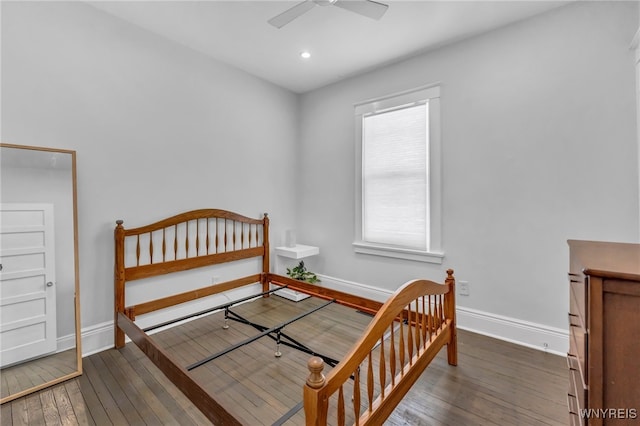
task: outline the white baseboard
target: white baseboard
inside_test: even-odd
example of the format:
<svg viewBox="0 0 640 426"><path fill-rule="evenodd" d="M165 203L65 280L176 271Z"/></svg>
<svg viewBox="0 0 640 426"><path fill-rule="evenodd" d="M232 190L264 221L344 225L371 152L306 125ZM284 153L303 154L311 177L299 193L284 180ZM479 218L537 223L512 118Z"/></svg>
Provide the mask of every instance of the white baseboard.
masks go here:
<svg viewBox="0 0 640 426"><path fill-rule="evenodd" d="M459 306L456 310L458 328L539 350L562 356L566 356L569 346L569 339L568 330L566 330L494 314Z"/></svg>
<svg viewBox="0 0 640 426"><path fill-rule="evenodd" d="M561 329L464 307L459 305L456 310L458 327L462 329L524 346L558 355L565 356L568 349L568 330ZM113 347L114 331L113 320L82 329L82 343L83 357ZM363 297L382 302L388 299L392 291L324 275L318 275L321 281L318 285L324 287L359 295ZM174 310L166 309L154 317L152 323L159 323L178 316ZM234 300L244 295L234 294Z"/></svg>
<svg viewBox="0 0 640 426"><path fill-rule="evenodd" d="M85 357L114 347L114 321L108 321L93 326L87 327L82 329L82 356Z"/></svg>
<svg viewBox="0 0 640 426"><path fill-rule="evenodd" d="M65 336L61 336L57 338L56 349L56 353L58 353L74 348L76 344L75 338L75 334L70 334Z"/></svg>
<svg viewBox="0 0 640 426"><path fill-rule="evenodd" d="M341 279L325 275L317 274L321 281L322 282L317 283L318 286L354 294L366 298L381 302L386 301L393 293L393 291L351 281Z"/></svg>
<svg viewBox="0 0 640 426"><path fill-rule="evenodd" d="M477 310L464 307L458 305L456 310L457 324L459 328L520 345L562 356L566 356L569 344L568 329L566 330ZM323 275L317 275L322 279L319 285L329 288L355 294L378 301L385 301L392 293L391 291Z"/></svg>

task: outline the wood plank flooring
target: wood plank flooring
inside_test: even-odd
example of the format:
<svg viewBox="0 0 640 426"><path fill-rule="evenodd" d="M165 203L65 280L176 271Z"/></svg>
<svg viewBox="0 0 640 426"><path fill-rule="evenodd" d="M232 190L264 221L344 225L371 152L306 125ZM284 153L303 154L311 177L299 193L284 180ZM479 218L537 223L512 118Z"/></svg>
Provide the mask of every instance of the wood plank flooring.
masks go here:
<svg viewBox="0 0 640 426"><path fill-rule="evenodd" d="M437 356L384 425L390 426L475 425L566 425L568 421L566 402L567 381L566 362L564 358L461 330L459 334L459 366L448 366L444 351ZM84 374L78 378L2 405L0 409L0 425L206 425L210 423L190 401L166 379L136 346L130 343L120 350L111 349L82 359ZM270 338L263 338L194 370L197 378L220 397L220 402L246 425L271 424L301 401L301 383L306 376L307 354L282 346L282 358L274 357L275 344ZM222 316L215 314L155 334L154 338L186 365L259 332L248 325L230 322L230 330L221 330ZM284 332L317 350L340 359L370 320L367 316L337 305L331 305L285 328ZM311 300L294 303L271 297L234 308L241 315L270 327L324 302ZM284 425L303 425L303 415L301 410Z"/></svg>
<svg viewBox="0 0 640 426"><path fill-rule="evenodd" d="M14 395L24 390L35 387L64 376L74 373L77 369L76 353L75 348L62 352L1 369L0 372L0 396L4 398L11 395Z"/></svg>

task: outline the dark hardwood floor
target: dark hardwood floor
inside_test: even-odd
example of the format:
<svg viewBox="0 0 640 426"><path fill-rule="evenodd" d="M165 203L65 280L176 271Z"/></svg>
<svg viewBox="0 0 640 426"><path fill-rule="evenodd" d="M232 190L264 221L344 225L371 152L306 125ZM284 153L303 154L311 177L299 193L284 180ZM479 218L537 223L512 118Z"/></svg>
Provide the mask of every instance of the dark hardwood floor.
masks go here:
<svg viewBox="0 0 640 426"><path fill-rule="evenodd" d="M19 393L23 391L71 374L77 371L77 357L75 349L72 349L11 366L0 369L0 396L3 398Z"/></svg>
<svg viewBox="0 0 640 426"><path fill-rule="evenodd" d="M448 366L444 351L437 356L384 425L453 425L566 425L568 421L566 404L567 376L565 358L459 330L459 363L457 367ZM110 349L83 359L84 374L80 377L0 406L0 425L205 425L210 423L188 399L168 381L135 345L130 343L120 350ZM274 344L270 339L262 339L230 355L223 356L201 373L204 383L211 383L212 389L245 425L270 424L301 401L300 376L305 377L307 355L287 348L281 358L273 358ZM256 334L250 327L233 323L222 339L203 339L213 329L219 333L220 317L215 314L159 333L154 336L186 364L235 340ZM302 322L285 331L294 336L304 336L335 357L340 357L370 319L364 315L337 306L320 312L306 326ZM261 311L261 319L276 324L306 306L300 303L287 305L284 309ZM257 306L252 303L241 306L239 310L243 316L252 317ZM302 412L298 412L285 425L303 424ZM328 341L329 333L339 337ZM213 328L206 321L217 322ZM271 302L280 303L273 297Z"/></svg>

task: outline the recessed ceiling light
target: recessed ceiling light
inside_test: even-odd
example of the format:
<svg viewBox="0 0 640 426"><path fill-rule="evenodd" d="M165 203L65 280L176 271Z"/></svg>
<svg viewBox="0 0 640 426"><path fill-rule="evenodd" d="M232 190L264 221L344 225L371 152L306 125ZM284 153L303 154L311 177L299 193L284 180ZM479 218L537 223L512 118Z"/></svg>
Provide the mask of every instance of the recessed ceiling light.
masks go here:
<svg viewBox="0 0 640 426"><path fill-rule="evenodd" d="M300 53L300 57L304 59L309 59L311 57L311 53L307 51L304 51Z"/></svg>

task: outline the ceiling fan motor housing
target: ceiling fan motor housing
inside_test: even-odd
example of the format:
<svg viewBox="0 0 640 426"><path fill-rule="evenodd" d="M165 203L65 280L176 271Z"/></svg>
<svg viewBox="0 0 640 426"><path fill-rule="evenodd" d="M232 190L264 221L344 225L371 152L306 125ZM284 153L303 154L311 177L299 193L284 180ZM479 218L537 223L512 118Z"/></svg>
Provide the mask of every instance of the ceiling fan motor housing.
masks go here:
<svg viewBox="0 0 640 426"><path fill-rule="evenodd" d="M278 28L282 27L296 18L304 14L312 9L317 5L322 6L336 6L376 20L380 19L386 12L388 5L372 0L304 0L271 19L267 21L272 25Z"/></svg>

